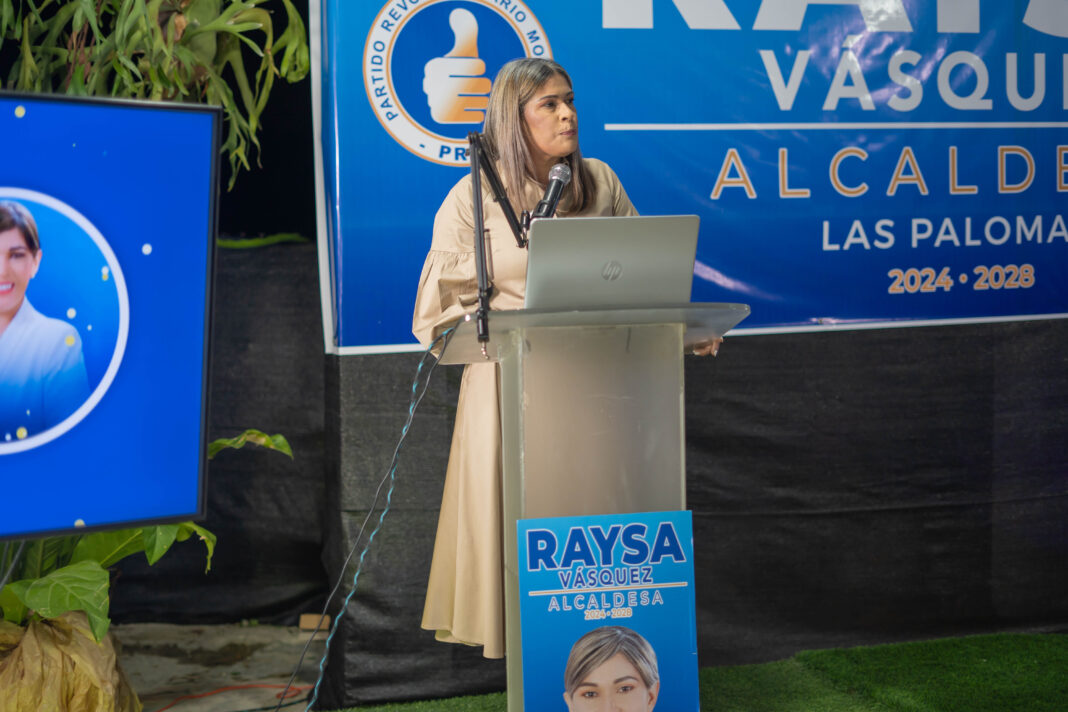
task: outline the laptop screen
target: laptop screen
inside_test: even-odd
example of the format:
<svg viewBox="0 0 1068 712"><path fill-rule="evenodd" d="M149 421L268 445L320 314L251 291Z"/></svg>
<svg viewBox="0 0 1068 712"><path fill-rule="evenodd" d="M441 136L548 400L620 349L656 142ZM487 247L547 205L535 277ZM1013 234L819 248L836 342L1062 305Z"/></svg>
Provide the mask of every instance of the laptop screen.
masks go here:
<svg viewBox="0 0 1068 712"><path fill-rule="evenodd" d="M552 309L627 308L684 304L690 301L699 219L695 214L674 216L581 217L534 220L530 227L525 304L526 309Z"/></svg>

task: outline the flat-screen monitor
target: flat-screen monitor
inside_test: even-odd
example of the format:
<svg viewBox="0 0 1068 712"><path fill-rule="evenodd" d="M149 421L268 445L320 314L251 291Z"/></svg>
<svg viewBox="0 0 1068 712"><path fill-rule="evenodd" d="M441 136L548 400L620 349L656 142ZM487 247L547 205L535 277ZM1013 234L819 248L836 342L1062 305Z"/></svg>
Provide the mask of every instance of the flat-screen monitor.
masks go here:
<svg viewBox="0 0 1068 712"><path fill-rule="evenodd" d="M4 137L4 160L0 161L0 486L5 494L0 519L0 539L194 519L204 512L208 356L218 181L220 110L197 105L81 99L0 92L0 136Z"/></svg>

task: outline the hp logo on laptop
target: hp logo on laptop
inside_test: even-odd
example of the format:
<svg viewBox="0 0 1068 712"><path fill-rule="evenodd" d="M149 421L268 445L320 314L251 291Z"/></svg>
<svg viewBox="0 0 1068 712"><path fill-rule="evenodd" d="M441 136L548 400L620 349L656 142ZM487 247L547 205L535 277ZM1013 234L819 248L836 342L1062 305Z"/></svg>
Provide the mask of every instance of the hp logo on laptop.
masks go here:
<svg viewBox="0 0 1068 712"><path fill-rule="evenodd" d="M603 266L601 274L604 280L609 281L613 281L617 279L621 276L623 270L623 266L618 260L610 260Z"/></svg>

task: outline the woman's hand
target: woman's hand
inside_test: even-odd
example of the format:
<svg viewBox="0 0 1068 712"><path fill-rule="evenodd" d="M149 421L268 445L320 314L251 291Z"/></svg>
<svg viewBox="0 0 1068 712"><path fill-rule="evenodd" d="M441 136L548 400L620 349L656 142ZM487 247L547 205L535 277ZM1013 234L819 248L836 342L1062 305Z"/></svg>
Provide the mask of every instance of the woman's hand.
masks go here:
<svg viewBox="0 0 1068 712"><path fill-rule="evenodd" d="M711 340L699 342L693 345L691 352L695 355L706 356L710 355L714 357L716 356L723 341L722 337L718 337Z"/></svg>

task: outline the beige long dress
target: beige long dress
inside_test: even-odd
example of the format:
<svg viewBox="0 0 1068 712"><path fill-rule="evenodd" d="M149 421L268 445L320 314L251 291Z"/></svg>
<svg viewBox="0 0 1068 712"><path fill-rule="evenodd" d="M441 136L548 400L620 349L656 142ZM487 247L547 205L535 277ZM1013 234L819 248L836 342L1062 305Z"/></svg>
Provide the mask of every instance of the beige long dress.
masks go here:
<svg viewBox="0 0 1068 712"><path fill-rule="evenodd" d="M484 657L499 658L504 656L504 603L502 570L501 443L498 377L496 363L467 365L463 373L422 622L422 628L435 631L438 640L483 646ZM478 305L470 176L466 176L453 187L436 215L431 248L421 275L413 319L413 333L424 345ZM490 304L493 310L521 309L524 301L527 250L518 247L499 205L493 200L484 179L483 200L491 274L496 289ZM580 216L637 215L615 173L604 162L585 158L585 166L592 174L597 186L595 202ZM531 180L525 187L525 204L514 208L533 210L545 189Z"/></svg>

